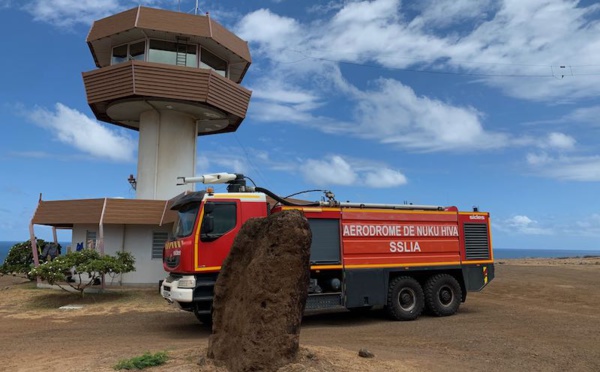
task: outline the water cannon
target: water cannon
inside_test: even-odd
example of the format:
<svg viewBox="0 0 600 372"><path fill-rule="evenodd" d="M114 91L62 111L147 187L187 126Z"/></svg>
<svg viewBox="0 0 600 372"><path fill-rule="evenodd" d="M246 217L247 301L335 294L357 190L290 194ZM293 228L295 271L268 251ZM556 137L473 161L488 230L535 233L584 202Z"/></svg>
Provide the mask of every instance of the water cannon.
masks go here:
<svg viewBox="0 0 600 372"><path fill-rule="evenodd" d="M251 191L246 186L246 182L244 174L224 173L215 173L194 177L178 177L179 183L176 185L183 185L191 183L216 184L228 184L227 189L228 192L242 192Z"/></svg>
<svg viewBox="0 0 600 372"><path fill-rule="evenodd" d="M243 175L228 173L213 173L215 174L210 174L194 177L178 177L179 183L177 184L178 186L187 184L192 183L215 184L221 184L230 182L236 180L237 177Z"/></svg>

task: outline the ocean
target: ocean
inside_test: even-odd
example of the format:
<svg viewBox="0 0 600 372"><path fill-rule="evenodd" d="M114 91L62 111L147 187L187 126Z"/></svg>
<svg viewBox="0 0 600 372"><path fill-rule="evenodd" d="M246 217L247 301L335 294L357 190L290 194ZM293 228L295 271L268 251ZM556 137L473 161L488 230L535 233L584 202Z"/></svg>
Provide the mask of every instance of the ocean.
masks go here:
<svg viewBox="0 0 600 372"><path fill-rule="evenodd" d="M567 257L600 256L600 250L567 250L537 249L505 249L499 248L494 250L494 258L497 259L524 258L548 258ZM0 241L0 263L3 263L11 247L19 242L4 241ZM61 243L62 247L66 247L69 243Z"/></svg>

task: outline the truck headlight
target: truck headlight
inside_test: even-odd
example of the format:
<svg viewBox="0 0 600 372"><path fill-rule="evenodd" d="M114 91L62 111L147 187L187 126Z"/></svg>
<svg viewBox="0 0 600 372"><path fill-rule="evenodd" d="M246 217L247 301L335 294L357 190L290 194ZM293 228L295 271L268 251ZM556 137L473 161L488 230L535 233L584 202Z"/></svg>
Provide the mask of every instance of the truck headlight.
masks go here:
<svg viewBox="0 0 600 372"><path fill-rule="evenodd" d="M180 288L195 288L196 284L196 280L195 277L191 276L186 276L188 277L183 277L180 279L178 281L177 287Z"/></svg>

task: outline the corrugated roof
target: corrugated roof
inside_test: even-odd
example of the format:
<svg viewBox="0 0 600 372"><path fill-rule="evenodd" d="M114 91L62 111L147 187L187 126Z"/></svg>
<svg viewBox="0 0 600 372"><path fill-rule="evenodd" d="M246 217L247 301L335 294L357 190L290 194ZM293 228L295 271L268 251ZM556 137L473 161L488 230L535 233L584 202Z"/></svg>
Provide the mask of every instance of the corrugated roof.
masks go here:
<svg viewBox="0 0 600 372"><path fill-rule="evenodd" d="M52 201L40 201L32 220L34 224L62 227L71 227L75 224L99 224L101 219L104 206L106 201L103 224L132 224L157 225L169 223L175 221L176 213L168 209L171 202L164 200L118 199L100 199L58 200Z"/></svg>

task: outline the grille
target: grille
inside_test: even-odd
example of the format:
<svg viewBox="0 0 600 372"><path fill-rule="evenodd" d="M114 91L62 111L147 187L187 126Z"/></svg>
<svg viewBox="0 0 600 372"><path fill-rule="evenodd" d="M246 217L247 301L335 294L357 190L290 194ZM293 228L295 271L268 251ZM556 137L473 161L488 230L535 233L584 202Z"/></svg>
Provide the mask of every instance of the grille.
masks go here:
<svg viewBox="0 0 600 372"><path fill-rule="evenodd" d="M311 295L307 298L305 310L311 310L324 309L337 308L341 306L341 296L338 292L334 294L325 294Z"/></svg>
<svg viewBox="0 0 600 372"><path fill-rule="evenodd" d="M174 268L178 266L180 262L180 256L173 256L171 257L165 257L164 261L167 267L172 268Z"/></svg>
<svg viewBox="0 0 600 372"><path fill-rule="evenodd" d="M490 259L489 249L488 230L488 225L479 223L477 224L464 223L464 229L466 258L467 260L478 259Z"/></svg>

